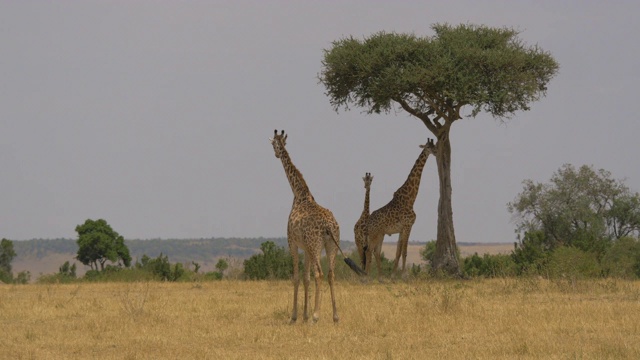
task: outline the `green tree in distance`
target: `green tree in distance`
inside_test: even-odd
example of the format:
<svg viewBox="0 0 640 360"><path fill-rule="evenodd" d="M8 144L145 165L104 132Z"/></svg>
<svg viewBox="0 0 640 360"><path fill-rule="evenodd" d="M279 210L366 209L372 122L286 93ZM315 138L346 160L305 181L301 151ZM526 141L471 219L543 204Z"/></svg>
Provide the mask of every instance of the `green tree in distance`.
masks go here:
<svg viewBox="0 0 640 360"><path fill-rule="evenodd" d="M226 259L219 259L215 266L216 269L221 276L225 273L223 272L228 269L229 265Z"/></svg>
<svg viewBox="0 0 640 360"><path fill-rule="evenodd" d="M14 258L16 254L13 247L13 241L3 238L0 242L0 281L7 283L11 283L13 280L12 268L11 263Z"/></svg>
<svg viewBox="0 0 640 360"><path fill-rule="evenodd" d="M95 220L87 219L84 224L77 226L75 230L78 234L78 238L77 242L78 246L77 259L84 264L91 266L92 270L98 270L98 263L100 266L100 270L104 270L104 264L108 261L113 263L118 262L128 268L131 263L131 257L128 249L124 242L124 238L114 231L108 223L104 219Z"/></svg>
<svg viewBox="0 0 640 360"><path fill-rule="evenodd" d="M587 251L602 255L614 241L624 237L640 235L640 194L632 192L621 180L613 179L610 172L602 169L596 171L590 166L584 165L577 169L572 165L566 164L555 172L547 183L537 183L530 180L523 181L523 191L511 202L507 204L509 212L513 214L516 221L516 231L520 233L541 233L540 244L545 249L552 250L559 246L571 246Z"/></svg>
<svg viewBox="0 0 640 360"><path fill-rule="evenodd" d="M483 110L502 121L513 116L516 111L529 109L529 104L546 94L547 84L556 73L559 66L551 55L537 46L527 46L518 37L518 30L472 25L452 26L445 24L432 25L435 35L431 37L419 37L415 35L379 32L361 41L352 37L344 38L333 42L331 49L325 51L319 78L327 90L327 94L336 111L354 104L369 113L388 113L400 108L419 119L438 140L436 157L440 190L436 247L432 268L458 275L460 267L457 258L451 200L451 146L449 136L451 125L464 117L463 108L470 107L469 117L474 117Z"/></svg>

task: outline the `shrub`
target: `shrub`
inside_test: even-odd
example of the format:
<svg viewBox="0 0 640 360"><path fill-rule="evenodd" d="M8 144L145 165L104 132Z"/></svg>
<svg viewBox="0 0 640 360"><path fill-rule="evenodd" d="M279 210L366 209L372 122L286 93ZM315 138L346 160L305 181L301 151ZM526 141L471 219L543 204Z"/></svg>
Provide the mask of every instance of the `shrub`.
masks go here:
<svg viewBox="0 0 640 360"><path fill-rule="evenodd" d="M136 262L135 268L148 272L158 279L165 281L177 281L184 277L186 273L184 266L180 263L176 263L172 266L168 259L168 256L161 254L156 258L151 258L145 254L141 258L140 262Z"/></svg>
<svg viewBox="0 0 640 360"><path fill-rule="evenodd" d="M436 241L434 240L430 240L432 241L427 242L424 248L420 250L420 255L423 261L427 262L425 263L431 264L433 260L433 257L435 253L435 249Z"/></svg>
<svg viewBox="0 0 640 360"><path fill-rule="evenodd" d="M67 261L62 265L60 267L58 273L45 275L39 277L37 281L39 283L68 283L73 282L77 280L76 273L76 264L70 265L69 261Z"/></svg>
<svg viewBox="0 0 640 360"><path fill-rule="evenodd" d="M524 233L524 237L517 242L511 255L512 259L515 264L517 273L519 275L526 275L543 274L549 260L550 250L545 240L545 234L541 231L532 231Z"/></svg>
<svg viewBox="0 0 640 360"><path fill-rule="evenodd" d="M596 258L596 254L573 247L561 246L554 250L550 257L547 269L548 276L555 279L564 278L572 280L597 277L602 274L602 270Z"/></svg>
<svg viewBox="0 0 640 360"><path fill-rule="evenodd" d="M14 283L19 284L26 284L30 282L31 278L31 273L28 271L20 271L16 276L14 280Z"/></svg>
<svg viewBox="0 0 640 360"><path fill-rule="evenodd" d="M510 255L500 254L490 255L492 254L484 254L481 258L476 252L474 255L464 258L463 263L463 271L464 275L473 277L480 276L491 278L498 277L514 276L517 272L515 263Z"/></svg>
<svg viewBox="0 0 640 360"><path fill-rule="evenodd" d="M252 256L243 262L245 276L249 279L257 280L270 279L288 279L292 277L293 263L293 259L287 250L282 247L277 247L272 241L268 241L261 244L261 248L262 254L257 254Z"/></svg>
<svg viewBox="0 0 640 360"><path fill-rule="evenodd" d="M618 277L629 279L635 279L640 277L640 241L637 239L629 237L624 237L614 242L610 249L606 252L601 261L603 272L605 276Z"/></svg>

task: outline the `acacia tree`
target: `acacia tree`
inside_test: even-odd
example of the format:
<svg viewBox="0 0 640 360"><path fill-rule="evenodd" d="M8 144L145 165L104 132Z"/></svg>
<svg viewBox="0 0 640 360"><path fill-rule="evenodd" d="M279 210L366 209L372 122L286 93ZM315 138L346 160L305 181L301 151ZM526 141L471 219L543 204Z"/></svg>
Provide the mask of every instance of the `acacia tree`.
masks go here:
<svg viewBox="0 0 640 360"><path fill-rule="evenodd" d="M111 228L111 227L104 219L95 220L87 219L84 224L77 226L75 230L78 234L78 238L77 242L78 246L77 259L85 265L89 265L94 270L98 270L98 264L100 264L100 270L104 270L104 264L108 261L114 262L121 261L124 266L128 267L131 263L131 257L128 249L124 242L124 238Z"/></svg>
<svg viewBox="0 0 640 360"><path fill-rule="evenodd" d="M546 94L547 84L557 71L558 65L551 55L537 46L527 46L518 37L518 31L507 28L492 28L484 26L435 24L432 28L436 35L429 37L419 37L414 35L380 32L362 40L349 37L334 41L330 50L325 50L319 80L327 89L326 94L335 110L355 105L364 109L366 113L388 113L400 108L419 119L438 140L436 158L440 187L436 248L432 268L454 274L459 273L451 200L451 146L449 134L452 125L465 116L474 117L482 111L487 112L500 121L510 118L517 110L529 110L529 104ZM471 108L468 115L462 114L465 107Z"/></svg>

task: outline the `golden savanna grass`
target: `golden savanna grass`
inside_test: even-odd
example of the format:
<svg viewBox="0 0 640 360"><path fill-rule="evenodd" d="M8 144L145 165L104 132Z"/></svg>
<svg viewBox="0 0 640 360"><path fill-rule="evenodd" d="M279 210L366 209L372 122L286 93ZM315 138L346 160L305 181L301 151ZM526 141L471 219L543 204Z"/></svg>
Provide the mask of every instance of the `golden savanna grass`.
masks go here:
<svg viewBox="0 0 640 360"><path fill-rule="evenodd" d="M617 280L585 281L549 281L541 279L453 280L426 280L376 282L338 281L336 286L340 324L332 323L328 285L324 281L321 316L319 323L288 324L292 303L292 287L289 281L228 281L197 283L87 283L64 285L0 285L0 359L307 359L552 359L583 358L640 359L640 283Z"/></svg>

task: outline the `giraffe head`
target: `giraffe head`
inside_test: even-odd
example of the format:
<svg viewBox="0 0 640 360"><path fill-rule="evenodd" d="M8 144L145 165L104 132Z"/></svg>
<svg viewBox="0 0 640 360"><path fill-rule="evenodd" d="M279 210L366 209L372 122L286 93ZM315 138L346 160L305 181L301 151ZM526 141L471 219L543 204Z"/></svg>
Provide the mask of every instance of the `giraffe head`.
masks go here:
<svg viewBox="0 0 640 360"><path fill-rule="evenodd" d="M436 147L433 139L428 139L427 143L423 145L419 145L419 147L425 149L423 150L435 156L436 154Z"/></svg>
<svg viewBox="0 0 640 360"><path fill-rule="evenodd" d="M274 137L269 139L270 141L273 146L276 158L280 158L281 155L286 145L286 140L288 135L284 133L284 130L281 130L281 132L278 136L277 130L274 130Z"/></svg>
<svg viewBox="0 0 640 360"><path fill-rule="evenodd" d="M362 178L364 182L364 187L367 189L369 189L371 185L373 178L373 177L370 173L366 173L365 175L366 176Z"/></svg>

